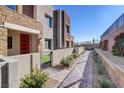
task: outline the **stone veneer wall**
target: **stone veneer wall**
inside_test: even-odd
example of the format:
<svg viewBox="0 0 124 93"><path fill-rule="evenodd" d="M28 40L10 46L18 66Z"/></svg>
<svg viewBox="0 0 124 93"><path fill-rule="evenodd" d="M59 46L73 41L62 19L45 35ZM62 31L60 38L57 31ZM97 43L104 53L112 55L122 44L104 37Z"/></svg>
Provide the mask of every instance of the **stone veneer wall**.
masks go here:
<svg viewBox="0 0 124 93"><path fill-rule="evenodd" d="M2 55L6 56L7 54L7 29L3 28L0 27L0 55Z"/></svg>
<svg viewBox="0 0 124 93"><path fill-rule="evenodd" d="M39 30L40 31L40 35L38 37L38 42L40 42L42 37L43 37L43 28L42 23L39 22L34 19L27 16L23 14L21 14L16 11L15 11L3 6L0 6L0 21L4 18L6 17L6 21L5 19L4 22L12 23L13 24L20 25L26 27L28 27L32 29ZM5 55L6 55L6 50L7 52L6 46L7 48L7 40L4 39L2 40L0 40L0 45L3 45L1 46L0 47L0 54ZM1 28L0 27L0 35L2 35L2 37L1 36L0 38L4 38L3 36L5 36L5 33L4 35L5 32L6 34L7 36L7 34L5 31L5 29ZM42 43L38 43L38 47L37 45L38 49L38 51L41 51L42 49ZM4 33L2 32L1 30L4 30L4 32ZM6 42L3 42L3 40L5 40ZM3 47L4 45L4 49Z"/></svg>
<svg viewBox="0 0 124 93"><path fill-rule="evenodd" d="M42 34L42 24L34 19L27 16L23 14L21 14L15 11L10 9L3 6L0 6L0 15L5 15L3 16L1 16L1 17L5 18L3 17L6 16L6 18L5 22L11 23L24 26L27 27L41 31Z"/></svg>

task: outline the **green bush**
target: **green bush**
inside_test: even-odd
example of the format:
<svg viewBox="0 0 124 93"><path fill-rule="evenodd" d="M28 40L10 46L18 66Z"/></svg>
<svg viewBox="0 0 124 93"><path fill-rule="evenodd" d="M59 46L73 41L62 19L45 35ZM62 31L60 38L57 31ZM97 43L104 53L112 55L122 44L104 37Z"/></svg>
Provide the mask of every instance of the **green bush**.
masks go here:
<svg viewBox="0 0 124 93"><path fill-rule="evenodd" d="M97 70L98 74L102 75L104 70L103 71L103 66L101 62L97 62L96 65Z"/></svg>
<svg viewBox="0 0 124 93"><path fill-rule="evenodd" d="M112 53L113 55L117 56L121 56L121 54L118 50L114 50L113 48Z"/></svg>
<svg viewBox="0 0 124 93"><path fill-rule="evenodd" d="M46 73L40 72L42 71L37 68L36 68L34 69L33 70L31 74L24 75L26 76L22 79L21 80L20 87L23 88L40 88L44 87L46 82L47 82L48 78L48 75Z"/></svg>
<svg viewBox="0 0 124 93"><path fill-rule="evenodd" d="M70 67L73 61L74 60L72 56L67 56L67 58L65 59L63 58L60 63L64 66L66 67Z"/></svg>
<svg viewBox="0 0 124 93"><path fill-rule="evenodd" d="M79 57L79 54L78 53L74 53L73 52L72 57L75 58Z"/></svg>
<svg viewBox="0 0 124 93"><path fill-rule="evenodd" d="M65 58L61 58L63 59L59 62L63 65L64 65L66 61Z"/></svg>
<svg viewBox="0 0 124 93"><path fill-rule="evenodd" d="M103 88L111 88L112 86L111 81L106 79L103 79L99 81L100 87Z"/></svg>

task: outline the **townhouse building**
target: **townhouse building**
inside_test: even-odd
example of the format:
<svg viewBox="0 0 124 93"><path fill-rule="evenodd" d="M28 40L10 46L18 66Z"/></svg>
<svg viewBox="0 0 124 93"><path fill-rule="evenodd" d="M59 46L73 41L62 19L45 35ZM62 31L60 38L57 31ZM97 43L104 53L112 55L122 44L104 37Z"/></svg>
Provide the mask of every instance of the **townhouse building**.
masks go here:
<svg viewBox="0 0 124 93"><path fill-rule="evenodd" d="M73 47L73 44L74 40L73 42L74 38L71 36L70 25L70 18L68 14L63 10L54 10L53 16L54 20L54 23L53 27L54 31L53 33L54 41L54 49L69 48Z"/></svg>
<svg viewBox="0 0 124 93"><path fill-rule="evenodd" d="M122 14L108 29L103 33L101 37L100 48L102 48L104 50L112 51L113 49L122 50L120 49L124 47L124 14Z"/></svg>
<svg viewBox="0 0 124 93"><path fill-rule="evenodd" d="M1 22L0 31L0 54L8 56L18 55L23 54L35 53L39 51L40 51L40 47L41 47L38 40L40 40L41 37L42 39L42 24L39 22L35 20L36 16L35 14L36 10L36 6L20 5L11 5L13 6L8 5L6 6L0 6L0 18ZM40 38L39 35L39 34L41 34Z"/></svg>
<svg viewBox="0 0 124 93"><path fill-rule="evenodd" d="M37 9L36 16L36 20L42 23L43 25L43 37L41 41L42 43L42 51L53 50L53 42L54 44L53 37L53 6L47 5L48 6L42 5L43 6L39 5L38 4L36 11Z"/></svg>
<svg viewBox="0 0 124 93"><path fill-rule="evenodd" d="M43 34L42 32L43 30L42 25L40 22L36 21L36 6L20 5L8 5L4 6L0 6L0 87L19 87L21 77L22 78L24 78L25 75L31 73L31 72L34 67L38 67L36 68L40 69L40 52L42 48L40 40L41 40ZM40 37L39 35L40 33Z"/></svg>

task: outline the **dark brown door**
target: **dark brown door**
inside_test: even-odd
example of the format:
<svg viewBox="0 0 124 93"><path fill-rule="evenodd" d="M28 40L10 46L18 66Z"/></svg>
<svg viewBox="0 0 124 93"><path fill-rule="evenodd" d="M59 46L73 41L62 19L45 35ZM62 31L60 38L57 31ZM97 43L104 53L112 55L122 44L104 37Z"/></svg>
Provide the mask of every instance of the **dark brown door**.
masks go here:
<svg viewBox="0 0 124 93"><path fill-rule="evenodd" d="M105 40L104 43L104 50L108 50L108 40Z"/></svg>

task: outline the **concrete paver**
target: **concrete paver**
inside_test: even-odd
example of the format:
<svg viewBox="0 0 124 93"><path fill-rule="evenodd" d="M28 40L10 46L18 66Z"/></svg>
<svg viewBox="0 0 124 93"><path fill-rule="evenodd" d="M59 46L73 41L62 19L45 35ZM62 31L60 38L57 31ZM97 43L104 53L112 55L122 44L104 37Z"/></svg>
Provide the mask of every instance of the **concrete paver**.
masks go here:
<svg viewBox="0 0 124 93"><path fill-rule="evenodd" d="M74 68L68 75L64 80L59 86L61 88L80 88L84 86L85 82L83 82L87 80L85 80L87 77L86 78L87 74L84 79L83 78L84 74L83 74L85 70L85 66L87 62L88 61L92 61L88 59L89 57L90 51L86 51L81 57L80 59ZM92 87L90 84L92 83L91 79L90 82L88 79L88 87ZM88 73L89 75L87 76L90 76L91 73ZM89 79L93 78L91 77L89 77ZM88 62L88 64L87 67L89 64ZM87 71L85 72L87 73Z"/></svg>

